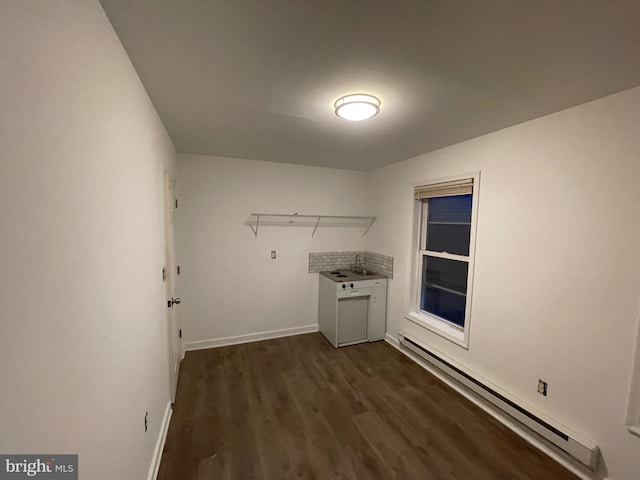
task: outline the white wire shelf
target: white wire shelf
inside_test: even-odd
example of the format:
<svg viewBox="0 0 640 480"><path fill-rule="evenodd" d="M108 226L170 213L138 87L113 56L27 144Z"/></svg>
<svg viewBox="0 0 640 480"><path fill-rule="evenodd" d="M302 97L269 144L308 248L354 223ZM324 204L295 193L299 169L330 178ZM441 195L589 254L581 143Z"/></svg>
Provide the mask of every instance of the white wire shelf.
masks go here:
<svg viewBox="0 0 640 480"><path fill-rule="evenodd" d="M363 228L363 236L365 236L377 217L363 216L343 216L321 215L282 214L262 213L251 213L245 222L251 229L257 239L259 227L270 226L307 227L313 227L312 236L313 237L318 227L342 227Z"/></svg>

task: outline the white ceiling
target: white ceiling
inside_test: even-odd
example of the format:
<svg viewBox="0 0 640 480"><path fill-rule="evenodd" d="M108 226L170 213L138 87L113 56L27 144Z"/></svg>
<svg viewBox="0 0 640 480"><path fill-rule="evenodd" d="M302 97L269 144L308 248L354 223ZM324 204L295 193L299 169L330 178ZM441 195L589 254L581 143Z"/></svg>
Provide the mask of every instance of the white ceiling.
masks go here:
<svg viewBox="0 0 640 480"><path fill-rule="evenodd" d="M131 59L179 152L184 152L360 170L370 170L616 92L640 85L640 0L176 0L100 0ZM367 122L347 122L335 116L332 105L340 95L359 92L372 93L383 100L380 114Z"/></svg>

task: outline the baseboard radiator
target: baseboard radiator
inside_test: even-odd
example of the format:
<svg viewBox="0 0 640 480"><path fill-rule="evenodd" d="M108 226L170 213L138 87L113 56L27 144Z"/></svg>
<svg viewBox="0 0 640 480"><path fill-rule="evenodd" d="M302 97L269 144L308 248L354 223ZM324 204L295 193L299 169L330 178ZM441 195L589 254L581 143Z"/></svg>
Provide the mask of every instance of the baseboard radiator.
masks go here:
<svg viewBox="0 0 640 480"><path fill-rule="evenodd" d="M485 381L480 381L475 378L441 354L427 347L415 338L404 332L400 332L398 338L400 345L418 355L465 387L500 409L513 418L559 448L591 470L596 470L600 456L600 451L597 445L590 441L579 436L565 427L560 426L540 413L535 412L531 407L526 407L520 402L515 401L505 392Z"/></svg>

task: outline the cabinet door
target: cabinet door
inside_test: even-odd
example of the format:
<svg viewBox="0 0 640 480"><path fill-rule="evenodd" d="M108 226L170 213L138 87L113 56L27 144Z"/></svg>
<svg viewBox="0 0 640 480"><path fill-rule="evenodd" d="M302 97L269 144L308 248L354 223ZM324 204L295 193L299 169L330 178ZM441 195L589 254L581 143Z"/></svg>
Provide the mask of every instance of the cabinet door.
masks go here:
<svg viewBox="0 0 640 480"><path fill-rule="evenodd" d="M368 340L371 341L383 340L386 333L386 287L376 287L372 289L371 302L371 309L369 313L368 326Z"/></svg>
<svg viewBox="0 0 640 480"><path fill-rule="evenodd" d="M355 297L339 299L338 304L338 344L354 343L360 341L365 341L367 338L367 326L369 297Z"/></svg>

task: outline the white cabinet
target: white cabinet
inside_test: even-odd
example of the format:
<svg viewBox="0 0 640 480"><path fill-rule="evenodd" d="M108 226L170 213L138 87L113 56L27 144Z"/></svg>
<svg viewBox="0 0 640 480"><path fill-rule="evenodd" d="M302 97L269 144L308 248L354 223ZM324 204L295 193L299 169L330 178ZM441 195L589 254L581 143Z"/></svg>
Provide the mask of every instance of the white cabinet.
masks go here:
<svg viewBox="0 0 640 480"><path fill-rule="evenodd" d="M386 332L386 301L387 279L381 278L348 282L337 282L321 274L319 289L319 330L335 348L368 341L383 340Z"/></svg>
<svg viewBox="0 0 640 480"><path fill-rule="evenodd" d="M318 315L319 327L320 332L329 340L334 347L338 347L337 332L337 294L335 282L321 275L320 274L319 297L319 311Z"/></svg>
<svg viewBox="0 0 640 480"><path fill-rule="evenodd" d="M384 279L384 285L371 287L371 293L369 305L368 320L368 331L367 335L368 341L375 341L384 339L386 332L386 308L387 292L386 279Z"/></svg>

